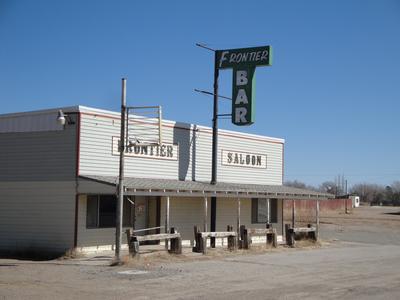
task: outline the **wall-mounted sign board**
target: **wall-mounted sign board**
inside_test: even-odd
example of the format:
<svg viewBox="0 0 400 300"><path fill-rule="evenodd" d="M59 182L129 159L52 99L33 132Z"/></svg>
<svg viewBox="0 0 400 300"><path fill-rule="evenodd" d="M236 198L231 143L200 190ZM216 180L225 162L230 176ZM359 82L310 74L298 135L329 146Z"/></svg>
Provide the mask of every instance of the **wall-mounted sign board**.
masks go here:
<svg viewBox="0 0 400 300"><path fill-rule="evenodd" d="M141 145L139 144L131 147L127 147L125 153L125 157L139 157L143 158L156 159L178 161L178 151L179 149L177 144L170 144L164 143L160 145ZM112 155L119 155L119 137L112 137Z"/></svg>
<svg viewBox="0 0 400 300"><path fill-rule="evenodd" d="M222 157L221 161L222 165L229 166L237 167L258 168L263 169L267 168L267 155L263 154L249 153L248 152L236 151L227 150L223 149L222 152Z"/></svg>

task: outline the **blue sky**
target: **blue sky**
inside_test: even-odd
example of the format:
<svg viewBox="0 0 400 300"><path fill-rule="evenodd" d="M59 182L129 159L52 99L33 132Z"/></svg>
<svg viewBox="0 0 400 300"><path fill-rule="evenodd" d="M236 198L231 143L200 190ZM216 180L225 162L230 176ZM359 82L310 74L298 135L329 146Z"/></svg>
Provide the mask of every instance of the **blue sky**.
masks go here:
<svg viewBox="0 0 400 300"><path fill-rule="evenodd" d="M271 45L274 50L273 66L258 68L256 72L256 118L254 126L236 127L227 120L220 121L220 127L286 139L285 154L285 180L298 180L315 185L344 173L350 185L361 182L387 184L400 179L400 57L400 2L395 0L379 1L42 1L16 1L0 0L0 113L32 110L77 104L115 110L119 109L121 76L128 79L128 104L133 105L162 104L165 118L211 126L212 98L193 92L195 88L212 90L213 70L213 54L194 45L199 42L218 49ZM231 96L231 71L222 71L220 78L220 94ZM230 113L230 101L221 100L221 113Z"/></svg>

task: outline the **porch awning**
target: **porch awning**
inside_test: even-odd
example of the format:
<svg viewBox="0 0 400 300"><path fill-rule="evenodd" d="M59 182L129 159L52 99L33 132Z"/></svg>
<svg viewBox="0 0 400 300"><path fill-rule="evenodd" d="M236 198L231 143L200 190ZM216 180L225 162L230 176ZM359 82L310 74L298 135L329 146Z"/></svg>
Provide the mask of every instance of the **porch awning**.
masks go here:
<svg viewBox="0 0 400 300"><path fill-rule="evenodd" d="M202 196L215 197L226 197L255 198L259 197L268 198L305 200L326 200L334 197L334 195L303 189L296 188L280 185L266 185L248 184L228 183L220 182L214 185L207 182L191 181L185 181L166 179L144 178L124 177L125 195L169 196L181 196L198 197ZM79 178L93 181L104 184L116 186L118 183L118 176L112 176L84 175Z"/></svg>

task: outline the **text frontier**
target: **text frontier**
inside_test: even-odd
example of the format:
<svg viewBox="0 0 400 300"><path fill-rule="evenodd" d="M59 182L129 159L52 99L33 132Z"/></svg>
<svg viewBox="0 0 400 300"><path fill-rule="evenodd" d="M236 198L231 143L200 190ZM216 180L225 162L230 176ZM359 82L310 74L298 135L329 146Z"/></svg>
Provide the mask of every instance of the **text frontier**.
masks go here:
<svg viewBox="0 0 400 300"><path fill-rule="evenodd" d="M222 65L224 61L228 61L230 63L243 63L256 62L260 62L268 59L269 50L262 50L262 51L242 52L236 53L228 51L223 51L220 58L219 67L222 67Z"/></svg>

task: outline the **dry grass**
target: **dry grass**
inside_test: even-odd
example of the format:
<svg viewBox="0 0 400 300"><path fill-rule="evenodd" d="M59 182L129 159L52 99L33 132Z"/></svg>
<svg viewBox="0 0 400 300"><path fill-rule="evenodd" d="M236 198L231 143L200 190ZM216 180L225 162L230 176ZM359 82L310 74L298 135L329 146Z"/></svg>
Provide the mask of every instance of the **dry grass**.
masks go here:
<svg viewBox="0 0 400 300"><path fill-rule="evenodd" d="M184 251L181 255L171 254L165 251L160 250L142 253L134 257L127 255L123 257L122 262L123 266L148 269L161 264L178 263L219 259L243 255L257 255L269 253L277 253L285 251L292 251L298 249L313 249L321 247L321 243L310 240L302 240L296 241L296 245L294 249L285 245L279 245L276 249L269 245L257 244L253 244L249 250L239 249L235 251L230 251L225 248L217 247L219 248L208 248L206 256L201 253L195 253L188 249L184 249Z"/></svg>

